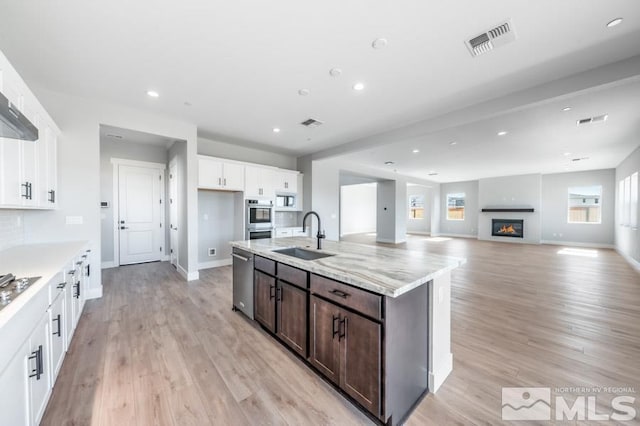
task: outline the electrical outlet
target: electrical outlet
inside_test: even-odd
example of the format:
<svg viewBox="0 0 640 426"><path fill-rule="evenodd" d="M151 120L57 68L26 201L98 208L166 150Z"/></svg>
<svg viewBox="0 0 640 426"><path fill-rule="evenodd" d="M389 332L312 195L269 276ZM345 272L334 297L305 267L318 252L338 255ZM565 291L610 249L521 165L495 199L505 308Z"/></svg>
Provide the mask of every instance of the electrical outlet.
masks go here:
<svg viewBox="0 0 640 426"><path fill-rule="evenodd" d="M210 257L215 256L216 256L216 248L209 248L208 250L208 254Z"/></svg>

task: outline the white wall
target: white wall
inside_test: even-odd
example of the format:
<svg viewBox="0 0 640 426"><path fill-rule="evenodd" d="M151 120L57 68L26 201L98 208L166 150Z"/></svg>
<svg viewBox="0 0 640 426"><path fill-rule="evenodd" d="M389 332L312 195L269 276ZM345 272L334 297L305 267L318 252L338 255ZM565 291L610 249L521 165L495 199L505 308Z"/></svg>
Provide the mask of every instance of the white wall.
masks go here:
<svg viewBox="0 0 640 426"><path fill-rule="evenodd" d="M197 278L197 157L196 153L197 130L195 125L160 115L121 106L54 92L40 88L34 92L62 131L58 147L58 189L59 209L54 211L24 211L25 239L27 243L79 240L88 240L96 259L101 259L100 232L100 164L99 125L103 124L186 140L186 196L181 197L185 205L187 219L181 235L187 258L181 258L180 265L191 274L191 278ZM88 297L99 297L102 292L101 274L93 274L88 293ZM83 223L79 225L66 225L65 216L81 216Z"/></svg>
<svg viewBox="0 0 640 426"><path fill-rule="evenodd" d="M542 175L542 242L569 242L613 246L615 238L614 232L615 210L615 169L601 170ZM602 186L601 217L601 224L586 224L568 223L568 188L576 186L591 186L598 185Z"/></svg>
<svg viewBox="0 0 640 426"><path fill-rule="evenodd" d="M168 156L167 149L162 146L143 144L112 140L101 140L100 145L100 200L109 202L109 208L101 208L101 247L102 263L114 262L114 245L113 220L115 213L113 207L114 196L113 191L113 165L110 159L115 158L150 162L166 164ZM169 227L165 225L165 242L163 247L168 247ZM167 221L169 216L168 208L169 204L165 203L165 217ZM164 183L168 182L165 172Z"/></svg>
<svg viewBox="0 0 640 426"><path fill-rule="evenodd" d="M367 184L347 185L340 186L340 232L341 236L351 234L376 232L376 215L377 183L365 183Z"/></svg>
<svg viewBox="0 0 640 426"><path fill-rule="evenodd" d="M432 192L431 188L419 185L407 185L407 213L408 217L406 227L408 233L430 233L431 229L431 219L433 215L433 207ZM424 199L424 219L412 219L410 216L410 209L409 202L412 195L422 196Z"/></svg>
<svg viewBox="0 0 640 426"><path fill-rule="evenodd" d="M0 251L12 247L23 244L24 241L23 212L18 210L6 210L0 209Z"/></svg>
<svg viewBox="0 0 640 426"><path fill-rule="evenodd" d="M534 213L478 213L477 231L478 239L517 243L528 243L539 244L541 239L541 211L542 177L539 173L526 175L479 179L478 209L494 207L534 207ZM492 218L501 219L524 219L524 238L496 237L491 236Z"/></svg>
<svg viewBox="0 0 640 426"><path fill-rule="evenodd" d="M235 192L198 190L198 195L199 223L198 230L199 234L198 251L198 258L201 266L209 262L222 261L231 259L231 247L228 242L244 238L235 235L235 230L237 226L236 220L243 222L243 215L235 215ZM208 248L216 248L216 256L208 256Z"/></svg>
<svg viewBox="0 0 640 426"><path fill-rule="evenodd" d="M635 229L628 226L621 226L618 215L616 215L615 222L615 245L618 252L633 263L636 267L640 269L640 232L637 227ZM635 172L640 172L640 147L633 152L615 169L616 202L616 206L621 195L618 192L618 182L628 176ZM638 214L638 223L640 223L640 208Z"/></svg>
<svg viewBox="0 0 640 426"><path fill-rule="evenodd" d="M466 181L464 182L444 183L440 185L440 228L439 233L445 235L476 236L478 223L478 181ZM447 194L454 193L465 193L465 215L464 220L460 221L447 220Z"/></svg>
<svg viewBox="0 0 640 426"><path fill-rule="evenodd" d="M213 156L228 159L267 165L292 170L296 170L296 157L260 149L246 147L224 142L216 141L200 137L198 139L198 154Z"/></svg>

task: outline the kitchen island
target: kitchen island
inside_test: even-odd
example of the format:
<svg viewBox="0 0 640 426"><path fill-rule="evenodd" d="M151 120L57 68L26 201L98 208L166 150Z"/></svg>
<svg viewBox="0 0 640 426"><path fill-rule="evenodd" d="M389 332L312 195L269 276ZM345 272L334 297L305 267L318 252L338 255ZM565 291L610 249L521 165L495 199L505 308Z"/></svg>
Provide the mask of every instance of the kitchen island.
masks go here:
<svg viewBox="0 0 640 426"><path fill-rule="evenodd" d="M435 392L452 370L452 356L450 348L450 275L452 270L465 263L464 259L415 252L399 249L343 242L326 241L322 250L315 250L316 240L308 238L282 238L231 242L232 247L254 254L254 317L260 324L301 357L369 415L384 424L401 424L427 392Z"/></svg>

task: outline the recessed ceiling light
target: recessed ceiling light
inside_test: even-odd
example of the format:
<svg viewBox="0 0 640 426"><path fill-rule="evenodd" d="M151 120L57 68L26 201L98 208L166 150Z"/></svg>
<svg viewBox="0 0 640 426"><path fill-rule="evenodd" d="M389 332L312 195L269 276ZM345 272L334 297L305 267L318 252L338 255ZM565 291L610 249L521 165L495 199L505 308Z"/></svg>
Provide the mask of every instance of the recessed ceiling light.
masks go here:
<svg viewBox="0 0 640 426"><path fill-rule="evenodd" d="M185 106L189 107L193 105L189 102L187 101L185 101L184 103L184 107Z"/></svg>
<svg viewBox="0 0 640 426"><path fill-rule="evenodd" d="M568 106L566 107L565 107L561 110L564 112L570 111L572 108Z"/></svg>
<svg viewBox="0 0 640 426"><path fill-rule="evenodd" d="M310 94L310 90L305 88L298 90L298 94L301 96L306 96Z"/></svg>
<svg viewBox="0 0 640 426"><path fill-rule="evenodd" d="M280 128L276 127L274 129L273 127L273 131L274 133L278 133L280 132Z"/></svg>
<svg viewBox="0 0 640 426"><path fill-rule="evenodd" d="M413 152L414 153L418 153L421 151L418 149L413 149L412 153Z"/></svg>
<svg viewBox="0 0 640 426"><path fill-rule="evenodd" d="M455 141L453 141L449 143L452 147L453 146L457 145L457 142Z"/></svg>
<svg viewBox="0 0 640 426"><path fill-rule="evenodd" d="M509 132L505 131L501 131L496 134L499 136L503 136L507 134Z"/></svg>
<svg viewBox="0 0 640 426"><path fill-rule="evenodd" d="M372 47L375 49L381 49L387 46L388 44L388 40L384 38L378 38L372 42Z"/></svg>
<svg viewBox="0 0 640 426"><path fill-rule="evenodd" d="M391 165L396 164L392 161L385 161L384 164L387 165Z"/></svg>
<svg viewBox="0 0 640 426"><path fill-rule="evenodd" d="M609 28L615 27L616 26L623 22L623 18L616 18L609 22L608 22L606 26Z"/></svg>
<svg viewBox="0 0 640 426"><path fill-rule="evenodd" d="M147 93L148 96L156 98L159 97L159 93L155 91L151 90L150 89Z"/></svg>
<svg viewBox="0 0 640 426"><path fill-rule="evenodd" d="M339 77L342 73L342 69L335 67L330 70L329 73L332 77Z"/></svg>
<svg viewBox="0 0 640 426"><path fill-rule="evenodd" d="M363 83L359 82L353 85L353 89L357 91L362 91L364 88L365 87Z"/></svg>
<svg viewBox="0 0 640 426"><path fill-rule="evenodd" d="M566 152L562 154L565 156L569 156L572 154L570 152Z"/></svg>
<svg viewBox="0 0 640 426"><path fill-rule="evenodd" d="M438 175L438 173L434 171L430 171L428 174L428 176L434 176Z"/></svg>

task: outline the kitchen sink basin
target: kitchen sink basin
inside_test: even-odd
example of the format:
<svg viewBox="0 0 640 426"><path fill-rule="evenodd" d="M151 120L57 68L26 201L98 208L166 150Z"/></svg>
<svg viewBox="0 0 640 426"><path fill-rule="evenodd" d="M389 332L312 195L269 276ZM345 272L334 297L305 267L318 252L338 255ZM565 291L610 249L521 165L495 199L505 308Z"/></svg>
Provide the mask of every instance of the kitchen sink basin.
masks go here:
<svg viewBox="0 0 640 426"><path fill-rule="evenodd" d="M327 257L334 256L333 254L322 253L320 252L308 250L302 248L296 247L290 247L292 248L287 248L272 250L274 252L304 260L314 260Z"/></svg>

